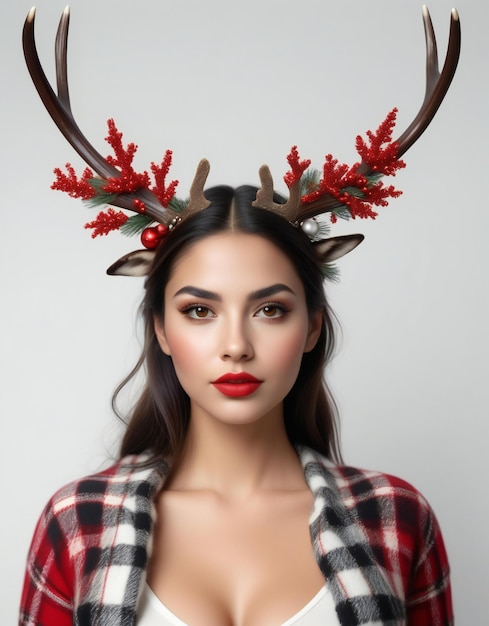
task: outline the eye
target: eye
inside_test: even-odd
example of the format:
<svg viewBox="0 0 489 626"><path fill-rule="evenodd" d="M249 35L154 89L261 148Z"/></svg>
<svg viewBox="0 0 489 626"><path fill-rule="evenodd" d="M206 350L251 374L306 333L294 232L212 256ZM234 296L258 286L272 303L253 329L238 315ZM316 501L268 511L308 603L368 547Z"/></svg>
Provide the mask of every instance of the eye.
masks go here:
<svg viewBox="0 0 489 626"><path fill-rule="evenodd" d="M259 317L271 319L274 319L282 317L291 311L281 303L267 303L267 304L263 306L257 311L256 316Z"/></svg>
<svg viewBox="0 0 489 626"><path fill-rule="evenodd" d="M192 319L198 319L202 320L204 319L208 319L215 316L215 315L211 309L205 306L199 305L190 305L180 310L184 315Z"/></svg>

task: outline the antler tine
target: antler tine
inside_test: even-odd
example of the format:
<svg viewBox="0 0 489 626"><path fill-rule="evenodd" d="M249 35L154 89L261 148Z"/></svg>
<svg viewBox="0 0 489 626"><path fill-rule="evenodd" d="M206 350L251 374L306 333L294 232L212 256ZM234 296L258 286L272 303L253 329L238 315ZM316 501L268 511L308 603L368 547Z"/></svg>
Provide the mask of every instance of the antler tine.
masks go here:
<svg viewBox="0 0 489 626"><path fill-rule="evenodd" d="M32 8L25 21L23 32L23 46L26 63L33 82L40 96L42 101L53 120L67 140L83 159L101 176L105 178L118 175L118 170L107 163L103 156L94 148L84 136L74 120L69 104L66 63L67 38L69 23L69 8L65 9L60 21L56 43L56 62L58 83L61 87L61 98L56 95L47 79L39 59L35 42L34 30L35 16L35 8Z"/></svg>
<svg viewBox="0 0 489 626"><path fill-rule="evenodd" d="M186 208L186 213L190 214L191 213L196 212L209 207L211 203L205 198L204 191L204 186L210 170L210 165L208 159L202 159L198 165L195 176L190 189L189 198L189 202Z"/></svg>
<svg viewBox="0 0 489 626"><path fill-rule="evenodd" d="M270 210L281 215L290 221L294 220L296 216L297 210L300 204L300 179L294 182L289 189L289 200L284 204L276 203L273 199L274 194L273 179L268 165L262 165L259 170L259 174L261 185L257 193L256 197L251 206Z"/></svg>
<svg viewBox="0 0 489 626"><path fill-rule="evenodd" d="M69 7L66 7L60 19L55 42L55 51L56 73L58 98L69 111L71 111L67 73L67 49L70 14Z"/></svg>
<svg viewBox="0 0 489 626"><path fill-rule="evenodd" d="M399 158L413 145L426 129L435 115L447 92L456 70L459 58L461 45L461 35L460 22L457 10L452 8L450 23L450 31L447 52L442 72L439 71L437 47L436 38L430 14L427 7L423 5L423 17L426 45L426 73L427 71L425 96L422 106L413 121L397 140Z"/></svg>
<svg viewBox="0 0 489 626"><path fill-rule="evenodd" d="M261 184L256 196L256 198L252 204L252 206L271 210L275 210L275 204L273 201L273 178L269 168L267 165L262 165L259 170L259 175Z"/></svg>
<svg viewBox="0 0 489 626"><path fill-rule="evenodd" d="M430 15L427 7L423 5L423 18L426 46L426 86L424 99L420 109L408 128L402 133L396 141L398 145L397 154L399 158L416 142L429 125L439 108L448 90L455 73L458 63L461 45L461 33L460 22L457 10L452 8L451 14L449 38L444 66L440 74L439 68L436 38ZM300 219L306 219L338 208L342 204L332 196L324 196L307 204L301 204ZM361 162L357 173L369 175L372 171L368 164Z"/></svg>
<svg viewBox="0 0 489 626"><path fill-rule="evenodd" d="M70 144L88 165L102 178L118 177L120 173L117 168L109 164L106 160L93 146L83 134L75 121L71 110L67 74L67 46L70 14L68 6L61 16L56 37L55 50L56 72L58 95L54 92L47 78L40 62L36 47L34 31L35 15L34 6L29 12L25 22L22 36L25 59L30 75L44 105L56 125ZM170 223L174 216L174 212L168 209L164 209L152 193L144 189L140 189L134 194L121 194L115 199L111 201L112 205L134 211L134 197L138 198L144 202L147 214L162 223Z"/></svg>

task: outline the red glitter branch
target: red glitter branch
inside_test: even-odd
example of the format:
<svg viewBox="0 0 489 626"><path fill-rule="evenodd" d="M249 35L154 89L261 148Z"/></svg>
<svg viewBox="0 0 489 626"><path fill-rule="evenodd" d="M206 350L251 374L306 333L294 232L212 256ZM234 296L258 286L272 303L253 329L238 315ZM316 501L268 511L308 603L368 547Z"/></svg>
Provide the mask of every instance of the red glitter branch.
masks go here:
<svg viewBox="0 0 489 626"><path fill-rule="evenodd" d="M325 162L323 166L323 174L316 189L312 192L302 197L302 202L307 203L311 202L325 195L330 195L337 199L340 204L350 207L357 198L348 192L355 188L364 195L368 190L368 182L366 177L356 173L359 164L355 164L352 168L345 164L341 164L329 153L325 158Z"/></svg>
<svg viewBox="0 0 489 626"><path fill-rule="evenodd" d="M88 200L98 196L101 201L107 199L110 204L110 194L134 193L141 189L147 189L154 194L163 207L167 207L174 196L178 181L174 180L167 184L166 180L172 161L172 152L167 150L160 165L151 162L151 169L154 179L154 186L147 171L139 173L134 170L132 163L138 147L133 143L129 143L125 148L122 142L123 135L118 130L113 119L108 119L108 133L106 140L113 149L114 155L106 157L107 163L117 168L120 174L100 179L100 185L92 187L89 181L95 176L89 168L85 169L79 180L71 164L66 165L67 173L63 173L59 168L55 169L56 178L51 188L66 192L72 197ZM101 212L94 221L86 224L84 228L94 228L92 236L105 235L110 231L119 229L129 218L124 212L110 208L105 212ZM133 201L133 211L144 215L146 209L144 201L136 196Z"/></svg>
<svg viewBox="0 0 489 626"><path fill-rule="evenodd" d="M108 155L105 160L110 164L120 169L120 176L109 177L106 184L102 189L108 193L130 193L142 188L149 188L150 184L149 176L147 172L137 173L131 165L138 147L133 142L129 143L125 149L122 143L122 133L117 130L113 119L109 119L107 123L108 125L108 135L105 140L111 145L115 156Z"/></svg>
<svg viewBox="0 0 489 626"><path fill-rule="evenodd" d="M284 180L289 188L296 182L300 180L304 172L309 166L311 162L310 160L305 160L301 161L298 153L297 146L293 146L288 156L287 155L287 160L292 170L288 172L284 175Z"/></svg>
<svg viewBox="0 0 489 626"><path fill-rule="evenodd" d="M352 218L358 217L361 218L370 218L375 219L378 213L373 210L371 206L382 206L384 207L388 205L387 198L394 198L400 196L402 192L395 189L392 185L385 187L382 182L378 182L375 186L369 187L362 197L349 196L348 201L344 203L347 205Z"/></svg>
<svg viewBox="0 0 489 626"><path fill-rule="evenodd" d="M397 170L405 167L405 162L397 158L398 144L392 141L392 135L396 120L398 110L395 107L387 116L375 132L367 131L367 136L370 141L369 146L360 135L356 137L356 149L361 158L364 163L368 164L373 171L386 175L394 175Z"/></svg>
<svg viewBox="0 0 489 626"><path fill-rule="evenodd" d="M106 235L113 230L118 230L129 218L123 211L116 211L112 208L108 208L107 212L101 211L93 221L85 224L83 228L93 228L92 237L93 239L97 236Z"/></svg>
<svg viewBox="0 0 489 626"><path fill-rule="evenodd" d="M78 179L75 171L69 162L65 164L67 174L62 172L60 168L55 168L54 173L56 176L56 180L51 184L51 189L58 190L68 193L71 198L80 198L87 200L95 196L97 191L87 182L95 176L92 171L88 168L83 171L82 176Z"/></svg>
<svg viewBox="0 0 489 626"><path fill-rule="evenodd" d="M154 177L155 185L150 189L156 196L162 205L166 208L175 194L175 191L179 181L178 180L174 180L169 183L168 187L166 187L166 177L168 174L172 161L172 150L167 150L160 165L158 165L153 162L151 164L151 170Z"/></svg>
<svg viewBox="0 0 489 626"><path fill-rule="evenodd" d="M334 197L340 205L346 206L352 218L375 218L378 214L373 210L372 206L388 206L387 199L398 197L402 192L395 189L392 185L384 186L383 182L373 179L371 174L366 175L359 173L360 162L350 167L345 164L341 164L329 154L325 157L322 177L316 189L302 197L301 202L308 203L327 195ZM395 175L397 170L405 167L405 163L397 158L398 145L391 141L393 129L395 125L397 109L393 109L375 132L367 131L369 146L359 135L356 139L356 147L363 163L367 165L373 174L388 175ZM332 211L331 220L336 222L336 217Z"/></svg>
<svg viewBox="0 0 489 626"><path fill-rule="evenodd" d="M388 206L387 198L397 197L403 193L390 186L386 187L381 181L371 184L366 176L358 173L358 162L350 168L345 164L341 164L328 153L323 168L323 175L315 191L302 197L302 202L307 203L326 195L330 195L337 199L340 204L348 207L351 217L368 218L374 218L378 215L371 206ZM330 218L335 221L334 213Z"/></svg>

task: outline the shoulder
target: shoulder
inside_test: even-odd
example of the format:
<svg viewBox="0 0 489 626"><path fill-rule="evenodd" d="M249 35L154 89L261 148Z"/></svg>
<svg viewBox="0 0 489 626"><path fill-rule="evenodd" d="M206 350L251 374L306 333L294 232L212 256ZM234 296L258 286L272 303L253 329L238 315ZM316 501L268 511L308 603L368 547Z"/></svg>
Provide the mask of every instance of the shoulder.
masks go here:
<svg viewBox="0 0 489 626"><path fill-rule="evenodd" d="M387 558L403 561L406 576L409 570L417 567L431 554L435 553L445 562L446 557L438 521L427 499L410 483L396 476L381 472L344 465L336 465L311 449L301 449L299 453L303 464L307 480L311 488L318 496L320 515L327 515L332 506L348 515L349 524L354 524L364 539L379 552L383 560Z"/></svg>
<svg viewBox="0 0 489 626"><path fill-rule="evenodd" d="M102 527L108 512L123 509L134 510L141 505L141 500L149 500L162 483L165 472L164 462L147 464L147 454L127 456L101 471L75 480L58 489L48 502L41 517L40 523L52 536L61 535L73 537L75 528L90 527L92 532L97 526Z"/></svg>
<svg viewBox="0 0 489 626"><path fill-rule="evenodd" d="M428 501L418 489L402 478L383 472L348 466L331 466L328 471L334 477L339 494L347 507L356 511L358 516L366 523L380 516L385 523L395 516L396 524L408 527L424 525L425 518L432 515L432 510Z"/></svg>
<svg viewBox="0 0 489 626"><path fill-rule="evenodd" d="M323 482L337 494L346 508L352 511L358 519L367 524L371 522L394 522L407 527L413 526L418 527L423 526L427 519L433 515L431 507L427 500L417 488L402 478L383 472L333 463L318 453L310 449L302 448L299 452L306 474L309 474L309 480Z"/></svg>
<svg viewBox="0 0 489 626"><path fill-rule="evenodd" d="M139 540L139 555L143 554L151 526L152 496L162 484L166 471L166 464L162 462L149 463L147 455L127 456L104 470L71 482L60 489L49 500L38 521L28 554L21 607L22 623L72 624L74 604L90 597L93 589L97 589L96 574L98 568L106 568L114 554L123 555L128 564Z"/></svg>
<svg viewBox="0 0 489 626"><path fill-rule="evenodd" d="M164 479L166 465L162 462L149 464L147 455L133 455L120 460L104 470L73 481L56 491L47 503L38 520L32 540L28 556L28 571L52 570L54 566L66 574L58 576L62 579L72 568L73 563L90 552L90 547L95 548L103 539L108 540L121 526L142 529L149 529L151 525L152 495L158 490Z"/></svg>
<svg viewBox="0 0 489 626"><path fill-rule="evenodd" d="M97 496L113 486L129 483L138 475L138 471L146 459L145 455L135 455L126 457L115 462L106 468L92 474L78 478L68 483L57 490L53 495L50 502L57 504L66 501L67 506L79 495L84 497Z"/></svg>
<svg viewBox="0 0 489 626"><path fill-rule="evenodd" d="M451 602L448 560L440 527L430 504L418 489L403 479L386 473L333 463L310 448L298 448L308 484L319 499L318 515L330 524L330 508L347 513L346 524L351 528L355 527L358 539L369 545L378 564L387 571L393 585L406 600L406 605L413 622L420 625L450 623L430 616L451 615ZM427 621L423 619L427 615L431 617Z"/></svg>

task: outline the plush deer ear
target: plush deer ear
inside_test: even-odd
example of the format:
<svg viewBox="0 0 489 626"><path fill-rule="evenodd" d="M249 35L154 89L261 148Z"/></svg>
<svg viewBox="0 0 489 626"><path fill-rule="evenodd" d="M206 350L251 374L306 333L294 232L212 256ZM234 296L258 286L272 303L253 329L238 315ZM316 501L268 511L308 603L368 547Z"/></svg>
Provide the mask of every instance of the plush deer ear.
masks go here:
<svg viewBox="0 0 489 626"><path fill-rule="evenodd" d="M114 263L108 268L106 273L109 275L117 275L137 277L147 275L155 255L155 250L138 250L127 254L122 257Z"/></svg>
<svg viewBox="0 0 489 626"><path fill-rule="evenodd" d="M340 258L350 252L362 242L365 236L359 234L333 237L313 243L314 248L323 263L328 263Z"/></svg>

